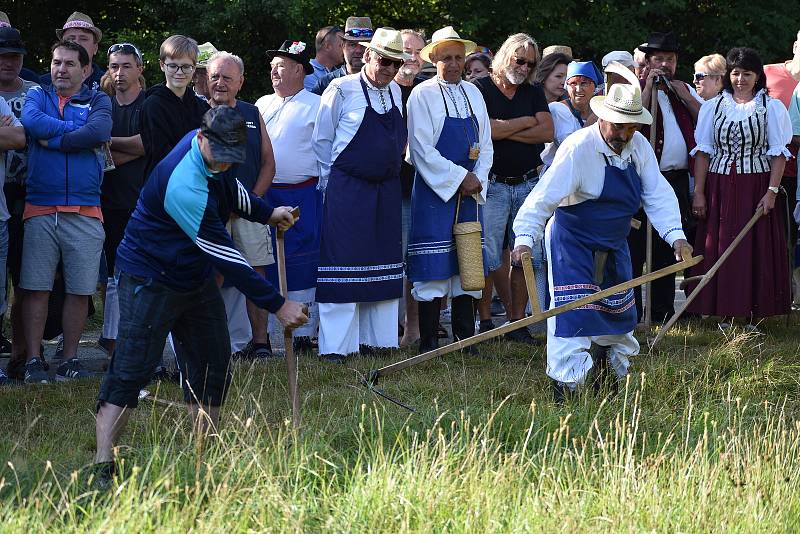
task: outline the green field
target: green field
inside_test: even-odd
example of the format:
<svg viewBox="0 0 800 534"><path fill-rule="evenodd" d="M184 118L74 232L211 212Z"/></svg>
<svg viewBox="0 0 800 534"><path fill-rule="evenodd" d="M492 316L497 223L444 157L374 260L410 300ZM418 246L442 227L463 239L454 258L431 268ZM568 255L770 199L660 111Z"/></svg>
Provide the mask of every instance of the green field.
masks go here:
<svg viewBox="0 0 800 534"><path fill-rule="evenodd" d="M4 532L434 532L650 531L669 532L783 532L800 530L800 334L781 319L761 325L762 334L717 330L715 323L684 325L667 338L658 354L639 356L627 383L616 397L604 399L585 392L561 407L553 405L544 369L544 350L499 343L480 344L482 358L452 355L386 378L379 387L417 409L416 415L390 404L358 385L358 373L400 358L400 352L381 360L358 359L338 368L307 357L300 364L304 427L296 434L290 429L284 363L238 364L219 436L208 437L202 450L191 443L185 411L144 401L132 419L119 452L122 473L108 492L93 490L88 469L94 450L93 404L99 383L0 388L0 529ZM176 385L162 385L156 394L163 399L181 398Z"/></svg>

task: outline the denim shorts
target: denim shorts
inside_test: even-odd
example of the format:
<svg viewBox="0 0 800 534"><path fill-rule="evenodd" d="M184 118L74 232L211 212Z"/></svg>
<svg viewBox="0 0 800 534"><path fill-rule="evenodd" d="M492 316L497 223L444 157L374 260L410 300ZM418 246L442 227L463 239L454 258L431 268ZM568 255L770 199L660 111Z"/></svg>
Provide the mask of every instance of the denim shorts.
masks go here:
<svg viewBox="0 0 800 534"><path fill-rule="evenodd" d="M513 246L514 238L512 226L517 213L530 192L538 182L538 178L535 177L519 184L509 185L490 180L488 188L486 202L483 208L484 226L484 236L486 245L488 261L488 269L491 273L502 265L502 254L504 239L508 233L508 246ZM542 246L534 246L532 257L534 266L539 266L544 260Z"/></svg>
<svg viewBox="0 0 800 534"><path fill-rule="evenodd" d="M174 342L179 346L184 399L187 403L220 406L224 400L231 377L229 366L230 346L225 307L219 290L212 276L198 289L186 292L176 291L157 281L120 272L118 276L118 292L120 311L120 319L116 349L100 389L98 399L100 403L108 402L117 406L133 408L137 406L139 390L146 386L161 361L167 333L172 332Z"/></svg>
<svg viewBox="0 0 800 534"><path fill-rule="evenodd" d="M62 212L31 217L24 222L24 234L20 288L36 291L51 291L59 261L62 262L66 293L76 295L93 295L96 290L100 261L105 235L102 223L99 219L78 214Z"/></svg>

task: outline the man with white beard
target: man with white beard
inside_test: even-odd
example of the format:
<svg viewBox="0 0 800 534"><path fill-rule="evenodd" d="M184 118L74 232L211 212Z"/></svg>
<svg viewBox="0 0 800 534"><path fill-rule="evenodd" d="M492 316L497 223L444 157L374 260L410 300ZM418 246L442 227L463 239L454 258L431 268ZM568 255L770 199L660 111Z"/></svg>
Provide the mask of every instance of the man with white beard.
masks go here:
<svg viewBox="0 0 800 534"><path fill-rule="evenodd" d="M504 301L508 320L513 321L524 318L528 296L522 271L519 265L512 266L510 277L510 291L507 271L501 268L507 231L507 243L514 243L514 236L511 226L522 203L539 180L538 169L542 163L540 156L545 144L553 140L554 128L546 97L542 87L530 85L540 58L538 46L532 37L522 32L507 38L493 59L491 75L473 82L482 93L490 119L492 140L495 151L484 209L484 228L489 274L479 309L481 332L492 328L490 312L491 282L495 284L501 299L510 293L510 301ZM533 247L533 262L541 300L545 294L546 271L543 250L541 245ZM521 329L506 334L507 339L531 344L535 341L527 330Z"/></svg>

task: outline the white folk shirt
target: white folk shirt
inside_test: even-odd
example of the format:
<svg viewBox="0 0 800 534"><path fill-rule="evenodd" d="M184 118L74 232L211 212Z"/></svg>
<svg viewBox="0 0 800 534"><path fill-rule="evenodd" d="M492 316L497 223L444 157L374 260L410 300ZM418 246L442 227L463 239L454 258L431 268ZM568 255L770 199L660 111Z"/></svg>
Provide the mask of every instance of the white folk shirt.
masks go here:
<svg viewBox="0 0 800 534"><path fill-rule="evenodd" d="M661 171L685 170L689 168L688 149L684 138L679 126L667 94L663 91L658 91L659 112L662 116L664 141L662 151L659 167ZM687 84L686 85L693 98L702 104L703 100L699 96L694 88ZM676 81L672 83L684 83Z"/></svg>
<svg viewBox="0 0 800 534"><path fill-rule="evenodd" d="M391 81L387 87L380 89L373 86L362 72L334 79L322 94L313 134L313 147L320 167L320 189L325 189L331 168L336 159L354 138L362 122L367 105L360 81L365 82L372 109L380 115L392 110L392 97L396 107L402 112L402 100L401 91L397 82ZM382 139L375 139L375 143L386 142ZM368 146L363 149L369 150Z"/></svg>
<svg viewBox="0 0 800 534"><path fill-rule="evenodd" d="M482 94L474 84L467 82L448 84L435 77L421 83L413 89L407 103L409 144L408 161L417 171L427 184L446 203L457 191L468 171L440 154L435 148L441 134L447 113L439 86L445 91L451 116L456 117L454 107L459 110L461 118L465 118L465 112L470 106L475 113L479 130L479 144L480 152L473 171L482 185L482 190L478 195L480 204L485 203L488 186L488 176L493 160L493 149L489 117ZM455 107L447 94L449 89L457 104ZM469 100L469 107L464 100L464 93Z"/></svg>
<svg viewBox="0 0 800 534"><path fill-rule="evenodd" d="M554 102L549 104L550 111L554 125L554 141L550 143L546 143L545 147L540 156L543 163L548 166L553 162L557 149L569 135L582 128L581 124L567 105L561 102Z"/></svg>
<svg viewBox="0 0 800 534"><path fill-rule="evenodd" d="M321 97L302 89L297 93L289 97L281 97L276 94L262 96L255 103L264 121L272 145L276 167L275 177L272 183L283 184L297 184L319 175L319 168L312 144L312 136Z"/></svg>
<svg viewBox="0 0 800 534"><path fill-rule="evenodd" d="M654 152L643 135L637 131L619 156L610 148L602 137L597 123L571 134L559 148L552 165L546 172L524 202L513 223L513 230L516 237L514 247L524 245L532 247L534 240L541 239L547 221L557 207L573 205L598 198L603 190L606 164L603 155L607 156L614 166L623 169L631 162L640 176L642 188L642 203L646 213L659 235L671 246L677 239L685 239L677 199L672 188L660 172Z"/></svg>

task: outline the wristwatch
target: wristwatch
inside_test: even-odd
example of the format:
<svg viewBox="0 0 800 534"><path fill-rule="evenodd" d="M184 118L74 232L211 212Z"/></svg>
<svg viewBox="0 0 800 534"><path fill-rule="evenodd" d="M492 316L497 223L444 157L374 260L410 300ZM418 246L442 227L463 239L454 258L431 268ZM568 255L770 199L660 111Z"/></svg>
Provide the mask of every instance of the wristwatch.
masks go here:
<svg viewBox="0 0 800 534"><path fill-rule="evenodd" d="M779 192L779 187L777 186L769 186L768 189L770 191L777 195Z"/></svg>

